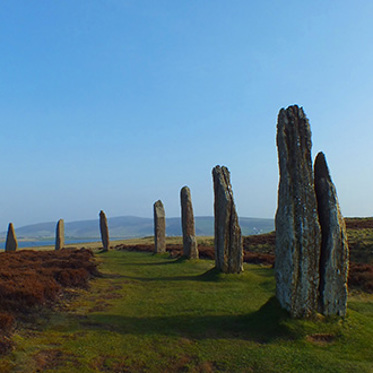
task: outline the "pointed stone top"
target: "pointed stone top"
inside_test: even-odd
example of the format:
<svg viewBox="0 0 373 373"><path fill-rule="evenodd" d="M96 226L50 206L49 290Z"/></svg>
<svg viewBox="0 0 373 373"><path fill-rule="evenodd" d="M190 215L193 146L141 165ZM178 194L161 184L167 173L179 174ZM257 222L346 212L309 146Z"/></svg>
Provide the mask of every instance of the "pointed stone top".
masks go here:
<svg viewBox="0 0 373 373"><path fill-rule="evenodd" d="M312 161L311 157L312 141L312 136L309 122L302 108L298 107L297 104L289 107L286 109L281 109L278 116L277 127L277 142L279 161L280 174L288 173L294 175L292 176L297 179L302 169L306 164L307 172L312 172Z"/></svg>
<svg viewBox="0 0 373 373"><path fill-rule="evenodd" d="M163 204L161 200L157 200L154 204L155 207L163 207Z"/></svg>
<svg viewBox="0 0 373 373"><path fill-rule="evenodd" d="M190 192L190 188L189 187L185 185L185 186L182 187L181 191L188 191L189 190Z"/></svg>
<svg viewBox="0 0 373 373"><path fill-rule="evenodd" d="M13 223L10 222L8 226L8 234L10 234L14 237L16 237L15 232L15 231Z"/></svg>
<svg viewBox="0 0 373 373"><path fill-rule="evenodd" d="M302 118L306 118L306 116L304 112L303 107L299 107L299 106L295 104L287 107L286 109L284 108L281 109L279 113L284 112L288 115L298 116L298 117Z"/></svg>
<svg viewBox="0 0 373 373"><path fill-rule="evenodd" d="M103 210L100 210L99 216L100 215L101 216L105 216L105 214Z"/></svg>
<svg viewBox="0 0 373 373"><path fill-rule="evenodd" d="M220 178L222 183L223 181L226 185L230 185L230 172L226 166L222 166L218 165L213 168L212 173L214 178Z"/></svg>
<svg viewBox="0 0 373 373"><path fill-rule="evenodd" d="M165 213L164 206L161 200L159 200L154 203L154 211L159 219L159 217L165 217Z"/></svg>
<svg viewBox="0 0 373 373"><path fill-rule="evenodd" d="M180 192L181 199L184 199L188 197L189 196L191 196L191 192L189 187L188 186L184 186L184 188L183 186Z"/></svg>
<svg viewBox="0 0 373 373"><path fill-rule="evenodd" d="M216 165L213 169L212 172L214 174L220 173L221 172L230 174L228 173L230 173L227 167L225 166Z"/></svg>
<svg viewBox="0 0 373 373"><path fill-rule="evenodd" d="M5 251L16 251L18 244L14 228L13 223L9 223L7 236L5 248Z"/></svg>
<svg viewBox="0 0 373 373"><path fill-rule="evenodd" d="M64 221L63 219L59 219L57 223L56 230L56 235L55 250L59 250L63 248L64 244Z"/></svg>
<svg viewBox="0 0 373 373"><path fill-rule="evenodd" d="M302 135L310 133L310 127L308 119L302 107L296 106L298 105L294 105L287 108L282 108L279 113L277 127L279 132L285 128L294 128L292 127L298 128L298 132L300 130Z"/></svg>
<svg viewBox="0 0 373 373"><path fill-rule="evenodd" d="M329 169L327 163L326 158L323 152L319 152L316 157L315 162L314 170L315 174L315 179L325 178L329 181L331 181L331 179Z"/></svg>
<svg viewBox="0 0 373 373"><path fill-rule="evenodd" d="M218 165L213 168L212 173L214 182L217 182L216 187L219 183L227 192L231 197L233 201L233 194L230 179L230 172L226 166L220 166Z"/></svg>

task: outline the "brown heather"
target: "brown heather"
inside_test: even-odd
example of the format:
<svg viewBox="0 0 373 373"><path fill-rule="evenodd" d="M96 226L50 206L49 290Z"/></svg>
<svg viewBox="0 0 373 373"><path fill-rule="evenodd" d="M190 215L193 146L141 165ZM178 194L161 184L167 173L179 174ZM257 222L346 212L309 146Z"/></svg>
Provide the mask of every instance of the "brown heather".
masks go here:
<svg viewBox="0 0 373 373"><path fill-rule="evenodd" d="M97 265L94 261L92 251L86 249L74 250L63 249L58 251L29 251L7 252L2 253L0 257L0 354L10 348L11 343L8 337L13 327L14 321L21 315L28 314L42 306L50 306L65 293L65 288L78 287L87 289L89 280L94 276L98 275Z"/></svg>

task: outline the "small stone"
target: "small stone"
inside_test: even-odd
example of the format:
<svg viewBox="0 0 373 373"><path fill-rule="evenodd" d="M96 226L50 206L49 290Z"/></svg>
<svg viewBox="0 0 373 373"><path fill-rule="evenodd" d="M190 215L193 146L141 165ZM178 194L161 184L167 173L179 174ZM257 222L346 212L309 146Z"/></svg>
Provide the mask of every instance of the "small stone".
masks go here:
<svg viewBox="0 0 373 373"><path fill-rule="evenodd" d="M15 232L14 227L12 223L9 223L8 229L6 242L5 249L6 252L15 251L17 250L18 246L18 244Z"/></svg>
<svg viewBox="0 0 373 373"><path fill-rule="evenodd" d="M57 224L56 229L56 235L55 250L59 250L63 248L64 244L64 220L62 219L60 219Z"/></svg>
<svg viewBox="0 0 373 373"><path fill-rule="evenodd" d="M155 248L154 253L166 253L166 225L165 210L162 202L163 201L159 200L154 203L154 230Z"/></svg>
<svg viewBox="0 0 373 373"><path fill-rule="evenodd" d="M110 250L109 249L109 232L107 219L105 214L101 209L99 216L100 226L101 238L103 246L103 250L106 251Z"/></svg>
<svg viewBox="0 0 373 373"><path fill-rule="evenodd" d="M214 192L215 200L214 204L215 226L215 260L216 268L225 273L240 273L243 269L243 248L241 232L234 202L229 170L225 167L215 166L212 171L214 186Z"/></svg>
<svg viewBox="0 0 373 373"><path fill-rule="evenodd" d="M326 315L334 315L345 316L347 305L347 284L349 251L348 246L345 222L340 209L336 189L331 179L327 163L324 155L321 151L316 158L314 166L314 175L316 196L317 196L319 220L321 228L321 245L320 268L320 312Z"/></svg>
<svg viewBox="0 0 373 373"><path fill-rule="evenodd" d="M190 189L185 185L181 190L180 196L181 198L181 211L183 239L183 254L186 258L193 259L198 259L199 254L197 240L195 232L195 224Z"/></svg>
<svg viewBox="0 0 373 373"><path fill-rule="evenodd" d="M319 265L321 238L320 227L318 220L317 205L312 168L311 151L312 146L310 125L302 108L295 105L279 111L277 129L277 141L280 176L278 194L278 207L276 215L276 259L275 263L276 279L276 295L282 307L289 311L291 317L307 317L318 311Z"/></svg>

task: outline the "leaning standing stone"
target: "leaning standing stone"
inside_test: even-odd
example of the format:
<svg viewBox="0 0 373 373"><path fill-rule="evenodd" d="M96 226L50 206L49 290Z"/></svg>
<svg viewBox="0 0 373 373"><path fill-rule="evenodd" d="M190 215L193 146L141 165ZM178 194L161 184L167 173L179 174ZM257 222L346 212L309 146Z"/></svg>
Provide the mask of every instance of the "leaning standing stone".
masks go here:
<svg viewBox="0 0 373 373"><path fill-rule="evenodd" d="M166 253L166 227L165 210L162 202L163 201L159 200L154 203L154 219L155 249L154 253Z"/></svg>
<svg viewBox="0 0 373 373"><path fill-rule="evenodd" d="M314 167L315 189L317 198L319 219L321 230L320 284L320 312L326 315L336 315L345 316L347 305L347 289L348 259L349 253L345 223L340 210L336 189L332 181L324 154L321 151L316 158Z"/></svg>
<svg viewBox="0 0 373 373"><path fill-rule="evenodd" d="M181 209L183 240L183 255L188 258L193 259L197 259L199 255L198 250L198 246L195 231L195 226L193 210L191 198L191 194L190 189L185 185L181 190L181 195L180 193L181 201Z"/></svg>
<svg viewBox="0 0 373 373"><path fill-rule="evenodd" d="M6 242L5 251L16 251L18 247L18 244L15 232L14 227L12 223L9 223L8 229Z"/></svg>
<svg viewBox="0 0 373 373"><path fill-rule="evenodd" d="M306 317L318 311L319 265L321 238L312 168L311 153L312 146L310 125L302 109L295 105L279 111L277 129L277 141L280 177L278 193L278 207L276 215L276 261L275 265L276 275L276 295L282 307L289 311L292 317Z"/></svg>
<svg viewBox="0 0 373 373"><path fill-rule="evenodd" d="M109 249L109 232L107 220L105 213L101 210L99 215L100 225L100 229L102 242L104 251L108 251Z"/></svg>
<svg viewBox="0 0 373 373"><path fill-rule="evenodd" d="M215 200L214 204L215 226L215 258L216 268L225 273L238 273L243 271L243 248L241 232L236 211L233 197L233 193L230 181L230 175L229 171L226 167L215 166L212 172L214 184L214 192Z"/></svg>
<svg viewBox="0 0 373 373"><path fill-rule="evenodd" d="M56 235L55 250L59 250L63 248L64 244L64 220L62 219L60 219L57 224L56 229Z"/></svg>

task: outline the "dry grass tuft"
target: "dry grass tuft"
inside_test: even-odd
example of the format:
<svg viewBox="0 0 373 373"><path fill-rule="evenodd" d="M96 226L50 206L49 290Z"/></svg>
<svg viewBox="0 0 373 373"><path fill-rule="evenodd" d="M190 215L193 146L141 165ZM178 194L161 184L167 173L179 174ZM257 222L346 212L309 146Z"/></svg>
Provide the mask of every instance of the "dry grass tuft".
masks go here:
<svg viewBox="0 0 373 373"><path fill-rule="evenodd" d="M310 342L317 344L324 345L329 344L335 341L336 340L336 336L331 334L322 333L318 334L308 335L306 339Z"/></svg>

